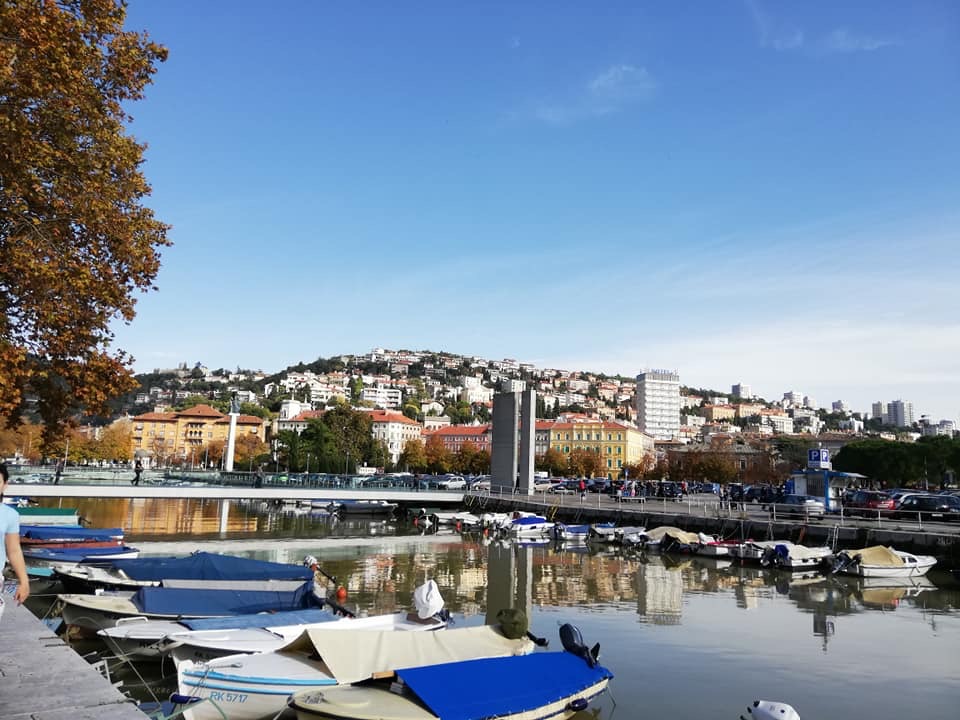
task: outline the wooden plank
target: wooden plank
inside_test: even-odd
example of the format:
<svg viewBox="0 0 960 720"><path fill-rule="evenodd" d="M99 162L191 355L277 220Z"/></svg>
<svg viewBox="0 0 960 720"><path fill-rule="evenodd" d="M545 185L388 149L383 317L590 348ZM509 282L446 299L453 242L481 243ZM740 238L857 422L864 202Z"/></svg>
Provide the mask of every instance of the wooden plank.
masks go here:
<svg viewBox="0 0 960 720"><path fill-rule="evenodd" d="M18 606L7 595L3 615L0 619L0 712L4 720L130 720L144 720L144 716L131 701L112 685L96 668L89 664L52 632L26 608Z"/></svg>

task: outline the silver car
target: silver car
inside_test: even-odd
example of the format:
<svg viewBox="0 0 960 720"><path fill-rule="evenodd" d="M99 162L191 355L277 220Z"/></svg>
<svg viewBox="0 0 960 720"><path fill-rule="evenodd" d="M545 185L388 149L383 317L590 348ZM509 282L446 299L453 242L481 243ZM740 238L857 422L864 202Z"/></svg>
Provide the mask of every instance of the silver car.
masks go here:
<svg viewBox="0 0 960 720"><path fill-rule="evenodd" d="M823 501L817 497L805 495L787 495L780 501L767 506L775 516L799 516L821 518L825 515L825 506Z"/></svg>

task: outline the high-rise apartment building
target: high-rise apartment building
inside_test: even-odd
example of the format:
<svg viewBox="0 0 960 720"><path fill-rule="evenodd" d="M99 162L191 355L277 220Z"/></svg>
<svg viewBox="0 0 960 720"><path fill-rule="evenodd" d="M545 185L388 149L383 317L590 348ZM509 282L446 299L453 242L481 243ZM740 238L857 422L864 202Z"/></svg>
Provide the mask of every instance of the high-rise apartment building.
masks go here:
<svg viewBox="0 0 960 720"><path fill-rule="evenodd" d="M751 386L743 383L740 383L732 385L732 396L745 399L751 399L753 395Z"/></svg>
<svg viewBox="0 0 960 720"><path fill-rule="evenodd" d="M888 412L888 405L883 401L873 402L871 409L871 417L874 419L879 419L882 424L888 424L889 417Z"/></svg>
<svg viewBox="0 0 960 720"><path fill-rule="evenodd" d="M898 427L912 427L915 421L914 414L913 403L908 401L898 400L890 402L887 406L888 420L888 424Z"/></svg>
<svg viewBox="0 0 960 720"><path fill-rule="evenodd" d="M650 370L637 375L635 400L638 426L641 431L659 440L668 440L678 438L680 430L680 382L678 373L666 370Z"/></svg>

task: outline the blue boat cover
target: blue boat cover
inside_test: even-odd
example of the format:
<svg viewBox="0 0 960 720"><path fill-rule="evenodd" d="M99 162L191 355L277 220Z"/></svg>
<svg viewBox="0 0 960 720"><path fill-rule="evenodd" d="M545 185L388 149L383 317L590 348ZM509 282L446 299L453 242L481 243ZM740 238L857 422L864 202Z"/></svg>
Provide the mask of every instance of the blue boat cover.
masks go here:
<svg viewBox="0 0 960 720"><path fill-rule="evenodd" d="M189 589L154 587L141 587L131 599L138 609L144 613L161 615L205 617L238 615L264 612L297 610L308 608L322 602L312 593L313 583L309 581L295 591L250 591Z"/></svg>
<svg viewBox="0 0 960 720"><path fill-rule="evenodd" d="M161 557L120 560L113 563L113 567L124 572L131 579L145 581L158 581L166 579L227 580L308 580L314 577L313 571L301 565L271 562L215 553L198 552L186 557Z"/></svg>
<svg viewBox="0 0 960 720"><path fill-rule="evenodd" d="M55 526L27 525L21 524L20 529L21 537L30 539L59 542L109 541L123 539L124 533L122 528L85 528L78 525Z"/></svg>
<svg viewBox="0 0 960 720"><path fill-rule="evenodd" d="M412 692L416 694L432 713L444 720L483 720L536 709L579 692L612 675L609 670L601 666L590 668L584 660L570 653L562 651L537 653L521 656L482 659L399 670L397 674Z"/></svg>
<svg viewBox="0 0 960 720"><path fill-rule="evenodd" d="M314 608L304 610L251 614L228 617L189 619L182 620L181 624L191 630L213 630L259 628L326 622L342 619L325 609Z"/></svg>
<svg viewBox="0 0 960 720"><path fill-rule="evenodd" d="M80 547L62 548L23 548L24 556L32 559L68 563L76 563L85 560L96 562L98 556L114 554L122 552L135 552L135 549L127 546L115 546L111 547L102 547L84 548Z"/></svg>
<svg viewBox="0 0 960 720"><path fill-rule="evenodd" d="M523 516L512 521L512 525L526 525L541 524L547 522L545 517L539 516Z"/></svg>

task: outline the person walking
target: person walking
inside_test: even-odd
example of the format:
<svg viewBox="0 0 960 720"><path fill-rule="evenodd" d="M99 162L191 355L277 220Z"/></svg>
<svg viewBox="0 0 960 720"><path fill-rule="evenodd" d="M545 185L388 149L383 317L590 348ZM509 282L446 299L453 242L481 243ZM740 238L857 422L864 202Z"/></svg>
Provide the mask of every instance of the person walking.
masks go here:
<svg viewBox="0 0 960 720"><path fill-rule="evenodd" d="M20 605L30 596L30 586L20 542L20 517L16 509L0 502L0 528L3 534L3 542L0 546L0 573L4 569L6 562L9 562L18 580L18 585L14 593L14 600ZM0 499L1 501L9 480L9 472L6 464L0 463ZM2 594L0 592L0 616L2 616L4 605Z"/></svg>
<svg viewBox="0 0 960 720"><path fill-rule="evenodd" d="M65 465L63 459L59 459L56 464L55 473L54 484L57 485L59 484L63 470Z"/></svg>
<svg viewBox="0 0 960 720"><path fill-rule="evenodd" d="M585 498L586 486L584 478L580 478L578 486L580 495L581 503Z"/></svg>
<svg viewBox="0 0 960 720"><path fill-rule="evenodd" d="M134 477L131 481L131 485L138 486L140 481L143 468L141 461L138 459L135 464L134 469Z"/></svg>

